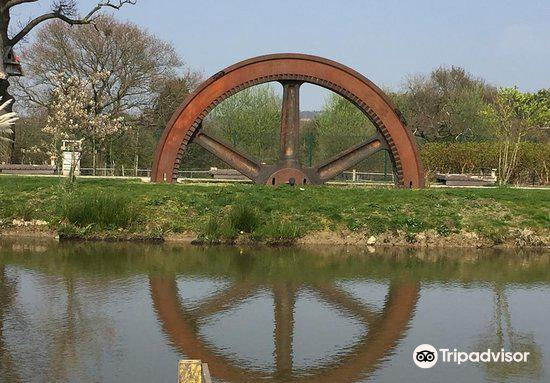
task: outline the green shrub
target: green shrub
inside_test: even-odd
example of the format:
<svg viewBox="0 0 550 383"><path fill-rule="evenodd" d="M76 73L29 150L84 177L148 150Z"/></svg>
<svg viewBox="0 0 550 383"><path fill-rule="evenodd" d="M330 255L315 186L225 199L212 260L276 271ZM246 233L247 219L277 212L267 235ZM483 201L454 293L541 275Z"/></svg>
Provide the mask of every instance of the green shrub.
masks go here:
<svg viewBox="0 0 550 383"><path fill-rule="evenodd" d="M213 241L222 239L229 240L236 238L239 234L244 233L250 234L256 230L260 223L259 216L256 210L248 206L240 204L232 206L228 212L222 215L214 214L210 216L204 225L201 235L203 238L209 241Z"/></svg>
<svg viewBox="0 0 550 383"><path fill-rule="evenodd" d="M86 228L79 228L72 224L68 223L66 224L62 224L58 227L57 232L58 235L60 239L76 239L81 238L86 235L88 229Z"/></svg>
<svg viewBox="0 0 550 383"><path fill-rule="evenodd" d="M23 204L17 206L16 211L16 218L19 218L24 220L25 221L31 221L34 217L34 213L35 213L34 209L31 204L27 203L21 203Z"/></svg>
<svg viewBox="0 0 550 383"><path fill-rule="evenodd" d="M238 234L238 232L233 226L228 219L224 216L220 217L213 215L208 218L204 226L200 237L208 241L216 241L222 239L230 240L236 238Z"/></svg>
<svg viewBox="0 0 550 383"><path fill-rule="evenodd" d="M123 194L114 194L101 191L94 193L72 193L61 198L61 214L63 219L78 227L95 226L101 229L127 228L138 219L138 212L135 206L131 206L130 199Z"/></svg>
<svg viewBox="0 0 550 383"><path fill-rule="evenodd" d="M219 229L219 224L218 220L216 216L210 216L204 225L202 235L208 238L218 238L220 230Z"/></svg>
<svg viewBox="0 0 550 383"><path fill-rule="evenodd" d="M299 224L293 221L272 215L257 231L255 237L257 239L263 240L267 239L268 241L273 240L279 241L280 240L286 240L291 241L302 236L302 232Z"/></svg>
<svg viewBox="0 0 550 383"><path fill-rule="evenodd" d="M258 227L259 223L259 217L257 211L253 208L248 205L240 204L232 206L228 216L231 226L238 232L251 233Z"/></svg>
<svg viewBox="0 0 550 383"><path fill-rule="evenodd" d="M437 143L428 143L422 146L420 152L424 167L429 177L437 173L479 173L482 168L498 168L499 152L499 142L439 142ZM550 143L543 143L523 142L520 146L516 167L511 178L511 183L529 184L535 182L545 184L549 183L550 155Z"/></svg>
<svg viewBox="0 0 550 383"><path fill-rule="evenodd" d="M252 234L252 238L259 240L292 240L302 235L299 224L272 215L268 218L261 219L258 211L254 208L241 204L235 204L226 214L214 214L210 216L203 226L200 237L206 241L229 240L235 239L241 234Z"/></svg>

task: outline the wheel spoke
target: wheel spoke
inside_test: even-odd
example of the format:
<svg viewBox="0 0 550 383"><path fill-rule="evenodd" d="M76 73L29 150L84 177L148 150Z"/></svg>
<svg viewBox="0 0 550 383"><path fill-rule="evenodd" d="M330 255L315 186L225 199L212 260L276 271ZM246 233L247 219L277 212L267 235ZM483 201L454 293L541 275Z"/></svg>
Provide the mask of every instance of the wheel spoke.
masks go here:
<svg viewBox="0 0 550 383"><path fill-rule="evenodd" d="M275 327L274 332L276 372L278 378L288 378L292 372L292 346L294 318L295 289L289 285L280 283L273 286L275 309Z"/></svg>
<svg viewBox="0 0 550 383"><path fill-rule="evenodd" d="M261 168L260 162L254 158L231 147L230 144L200 131L193 140L199 145L247 177L254 181L256 181Z"/></svg>
<svg viewBox="0 0 550 383"><path fill-rule="evenodd" d="M256 289L252 284L246 283L238 283L225 290L222 291L208 298L196 308L191 311L197 318L205 318L211 315L225 311L254 294Z"/></svg>
<svg viewBox="0 0 550 383"><path fill-rule="evenodd" d="M316 169L322 182L330 179L341 173L377 152L383 149L386 149L385 141L380 134L375 134L363 142L345 150L323 163L317 166Z"/></svg>
<svg viewBox="0 0 550 383"><path fill-rule="evenodd" d="M299 142L300 114L299 93L301 82L295 81L283 81L281 83L283 87L283 97L281 117L280 142L280 158L281 162L296 163L299 161Z"/></svg>
<svg viewBox="0 0 550 383"><path fill-rule="evenodd" d="M326 302L333 306L346 311L351 314L361 318L364 322L370 326L373 323L380 317L380 314L369 305L362 302L346 291L343 290L332 285L318 285L314 288Z"/></svg>

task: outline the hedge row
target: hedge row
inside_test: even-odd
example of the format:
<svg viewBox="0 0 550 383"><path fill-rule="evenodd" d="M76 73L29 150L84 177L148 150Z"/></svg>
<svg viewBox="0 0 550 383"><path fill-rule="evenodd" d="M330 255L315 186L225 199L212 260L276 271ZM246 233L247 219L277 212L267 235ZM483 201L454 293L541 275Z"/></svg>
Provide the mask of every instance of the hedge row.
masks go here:
<svg viewBox="0 0 550 383"><path fill-rule="evenodd" d="M499 151L498 143L490 142L462 142L458 143L428 143L423 145L420 151L425 170L429 177L433 177L437 173L479 173L482 168L498 168ZM517 184L549 184L550 158L550 143L539 143L523 142L520 147L517 163L511 182Z"/></svg>

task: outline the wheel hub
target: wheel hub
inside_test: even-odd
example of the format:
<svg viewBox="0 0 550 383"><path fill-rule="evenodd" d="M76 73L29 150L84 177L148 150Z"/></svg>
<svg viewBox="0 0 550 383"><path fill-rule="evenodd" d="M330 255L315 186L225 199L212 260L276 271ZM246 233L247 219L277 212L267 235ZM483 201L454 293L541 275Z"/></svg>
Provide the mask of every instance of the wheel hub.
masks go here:
<svg viewBox="0 0 550 383"><path fill-rule="evenodd" d="M267 178L266 185L276 186L279 185L287 184L292 186L297 185L304 185L312 183L307 174L301 170L296 168L284 168L274 172Z"/></svg>

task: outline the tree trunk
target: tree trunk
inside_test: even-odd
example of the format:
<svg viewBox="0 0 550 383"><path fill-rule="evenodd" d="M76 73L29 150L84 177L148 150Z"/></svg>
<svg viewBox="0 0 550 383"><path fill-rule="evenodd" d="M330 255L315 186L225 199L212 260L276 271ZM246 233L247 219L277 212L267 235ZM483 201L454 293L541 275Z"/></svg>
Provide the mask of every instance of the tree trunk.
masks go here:
<svg viewBox="0 0 550 383"><path fill-rule="evenodd" d="M96 148L96 146L95 135L92 139L92 175L95 176L96 174L97 153Z"/></svg>
<svg viewBox="0 0 550 383"><path fill-rule="evenodd" d="M10 87L8 74L5 67L4 60L4 56L9 48L10 43L8 35L8 29L10 22L10 18L9 9L5 9L6 0L0 0L0 93L1 101L4 102L14 98L9 93L8 88ZM10 139L12 140L10 144L10 163L14 163L15 159L15 130L13 127ZM6 112L11 112L12 110L13 103L6 108Z"/></svg>

